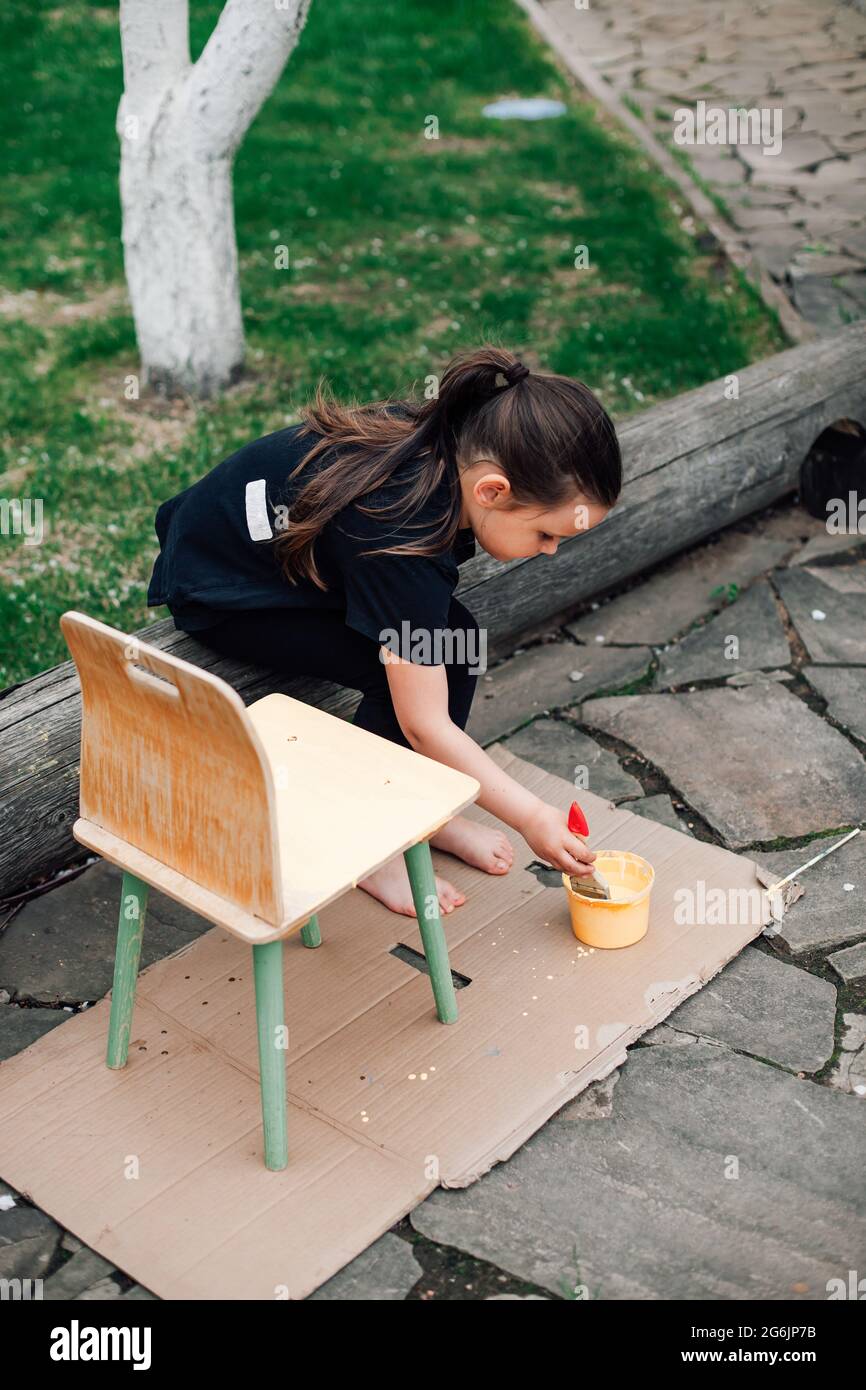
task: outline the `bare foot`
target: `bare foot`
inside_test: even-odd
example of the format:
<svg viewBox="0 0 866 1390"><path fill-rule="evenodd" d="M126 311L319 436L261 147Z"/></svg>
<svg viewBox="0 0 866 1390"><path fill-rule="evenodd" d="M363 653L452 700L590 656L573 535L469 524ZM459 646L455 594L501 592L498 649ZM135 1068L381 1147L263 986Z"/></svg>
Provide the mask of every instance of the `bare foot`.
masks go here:
<svg viewBox="0 0 866 1390"><path fill-rule="evenodd" d="M416 916L407 869L402 855L398 855L356 885L370 894L394 912L409 916ZM465 895L446 880L436 876L435 881L441 913L447 914L466 901Z"/></svg>
<svg viewBox="0 0 866 1390"><path fill-rule="evenodd" d="M501 830L485 826L461 816L456 816L438 831L431 839L430 843L434 848L454 854L465 862L492 874L503 874L509 871L513 862L513 849L507 837Z"/></svg>

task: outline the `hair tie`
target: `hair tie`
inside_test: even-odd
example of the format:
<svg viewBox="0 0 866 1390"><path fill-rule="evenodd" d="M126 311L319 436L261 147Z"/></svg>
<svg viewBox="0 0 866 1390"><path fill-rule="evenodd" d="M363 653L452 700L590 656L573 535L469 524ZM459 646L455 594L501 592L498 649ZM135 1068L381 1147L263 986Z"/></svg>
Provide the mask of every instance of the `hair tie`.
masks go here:
<svg viewBox="0 0 866 1390"><path fill-rule="evenodd" d="M529 375L529 370L520 360L516 361L506 370L502 374L509 386L512 386L525 377Z"/></svg>

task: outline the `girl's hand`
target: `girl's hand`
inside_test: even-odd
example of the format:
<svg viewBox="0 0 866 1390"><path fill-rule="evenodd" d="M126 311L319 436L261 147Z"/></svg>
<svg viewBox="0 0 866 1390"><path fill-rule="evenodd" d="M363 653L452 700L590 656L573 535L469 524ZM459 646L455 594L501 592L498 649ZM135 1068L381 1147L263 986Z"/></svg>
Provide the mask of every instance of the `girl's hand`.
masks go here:
<svg viewBox="0 0 866 1390"><path fill-rule="evenodd" d="M582 839L568 830L565 811L542 802L527 817L519 828L527 843L538 857L549 862L556 868L579 877L589 875L596 853L588 849Z"/></svg>

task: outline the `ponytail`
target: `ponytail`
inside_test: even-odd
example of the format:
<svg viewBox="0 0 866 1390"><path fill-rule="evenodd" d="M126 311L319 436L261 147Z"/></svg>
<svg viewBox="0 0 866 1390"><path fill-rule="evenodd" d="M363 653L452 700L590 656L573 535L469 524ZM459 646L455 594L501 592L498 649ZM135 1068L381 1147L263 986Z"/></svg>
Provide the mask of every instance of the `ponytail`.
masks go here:
<svg viewBox="0 0 866 1390"><path fill-rule="evenodd" d="M435 555L451 547L458 529L462 500L458 473L478 456L490 456L509 480L516 505L533 504L552 508L578 494L611 507L621 488L621 459L613 423L588 387L565 376L531 372L508 350L487 345L454 357L442 375L437 397L421 404L414 401L380 401L365 405L340 406L318 385L313 404L304 410L302 434L319 437L290 476L294 477L322 454L332 454L301 490L290 508L289 525L273 542L286 579L292 583L305 576L325 590L315 563L313 543L327 522L349 504L384 487L397 471L414 460L418 466L410 486L394 504L360 510L385 518L396 510L411 518L447 478L451 500L436 528L415 542L386 549L391 554Z"/></svg>

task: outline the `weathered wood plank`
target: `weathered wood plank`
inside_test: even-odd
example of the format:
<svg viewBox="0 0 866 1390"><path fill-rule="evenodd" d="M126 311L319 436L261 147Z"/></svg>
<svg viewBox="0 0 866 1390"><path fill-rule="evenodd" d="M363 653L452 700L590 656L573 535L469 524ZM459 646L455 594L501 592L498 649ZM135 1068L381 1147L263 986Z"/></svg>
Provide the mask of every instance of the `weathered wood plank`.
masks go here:
<svg viewBox="0 0 866 1390"><path fill-rule="evenodd" d="M556 555L499 564L488 557L464 565L458 594L488 633L488 653L498 653L502 637L512 639L713 533L796 489L801 463L822 431L840 418L853 418L866 427L866 323L857 323L829 339L780 354L739 372L739 399L726 399L723 379L663 403L630 420L619 430L624 462L625 488L613 514L601 527L560 545Z"/></svg>
<svg viewBox="0 0 866 1390"><path fill-rule="evenodd" d="M555 557L540 556L503 565L482 554L463 566L458 594L488 633L488 656L494 656L533 626L570 613L577 605L795 489L801 463L819 434L839 418L853 418L866 426L866 323L857 323L828 338L777 355L739 371L739 398L727 400L722 379L658 405L626 421L620 429L625 467L624 493L614 513L599 529L561 545ZM0 897L12 895L44 876L81 859L83 852L71 837L71 825L78 812L77 784L80 696L76 671L70 661L0 694ZM140 630L142 639L224 677L247 703L276 689L348 718L360 700L357 694L317 680L284 680L274 673L225 660L177 630L169 618Z"/></svg>

